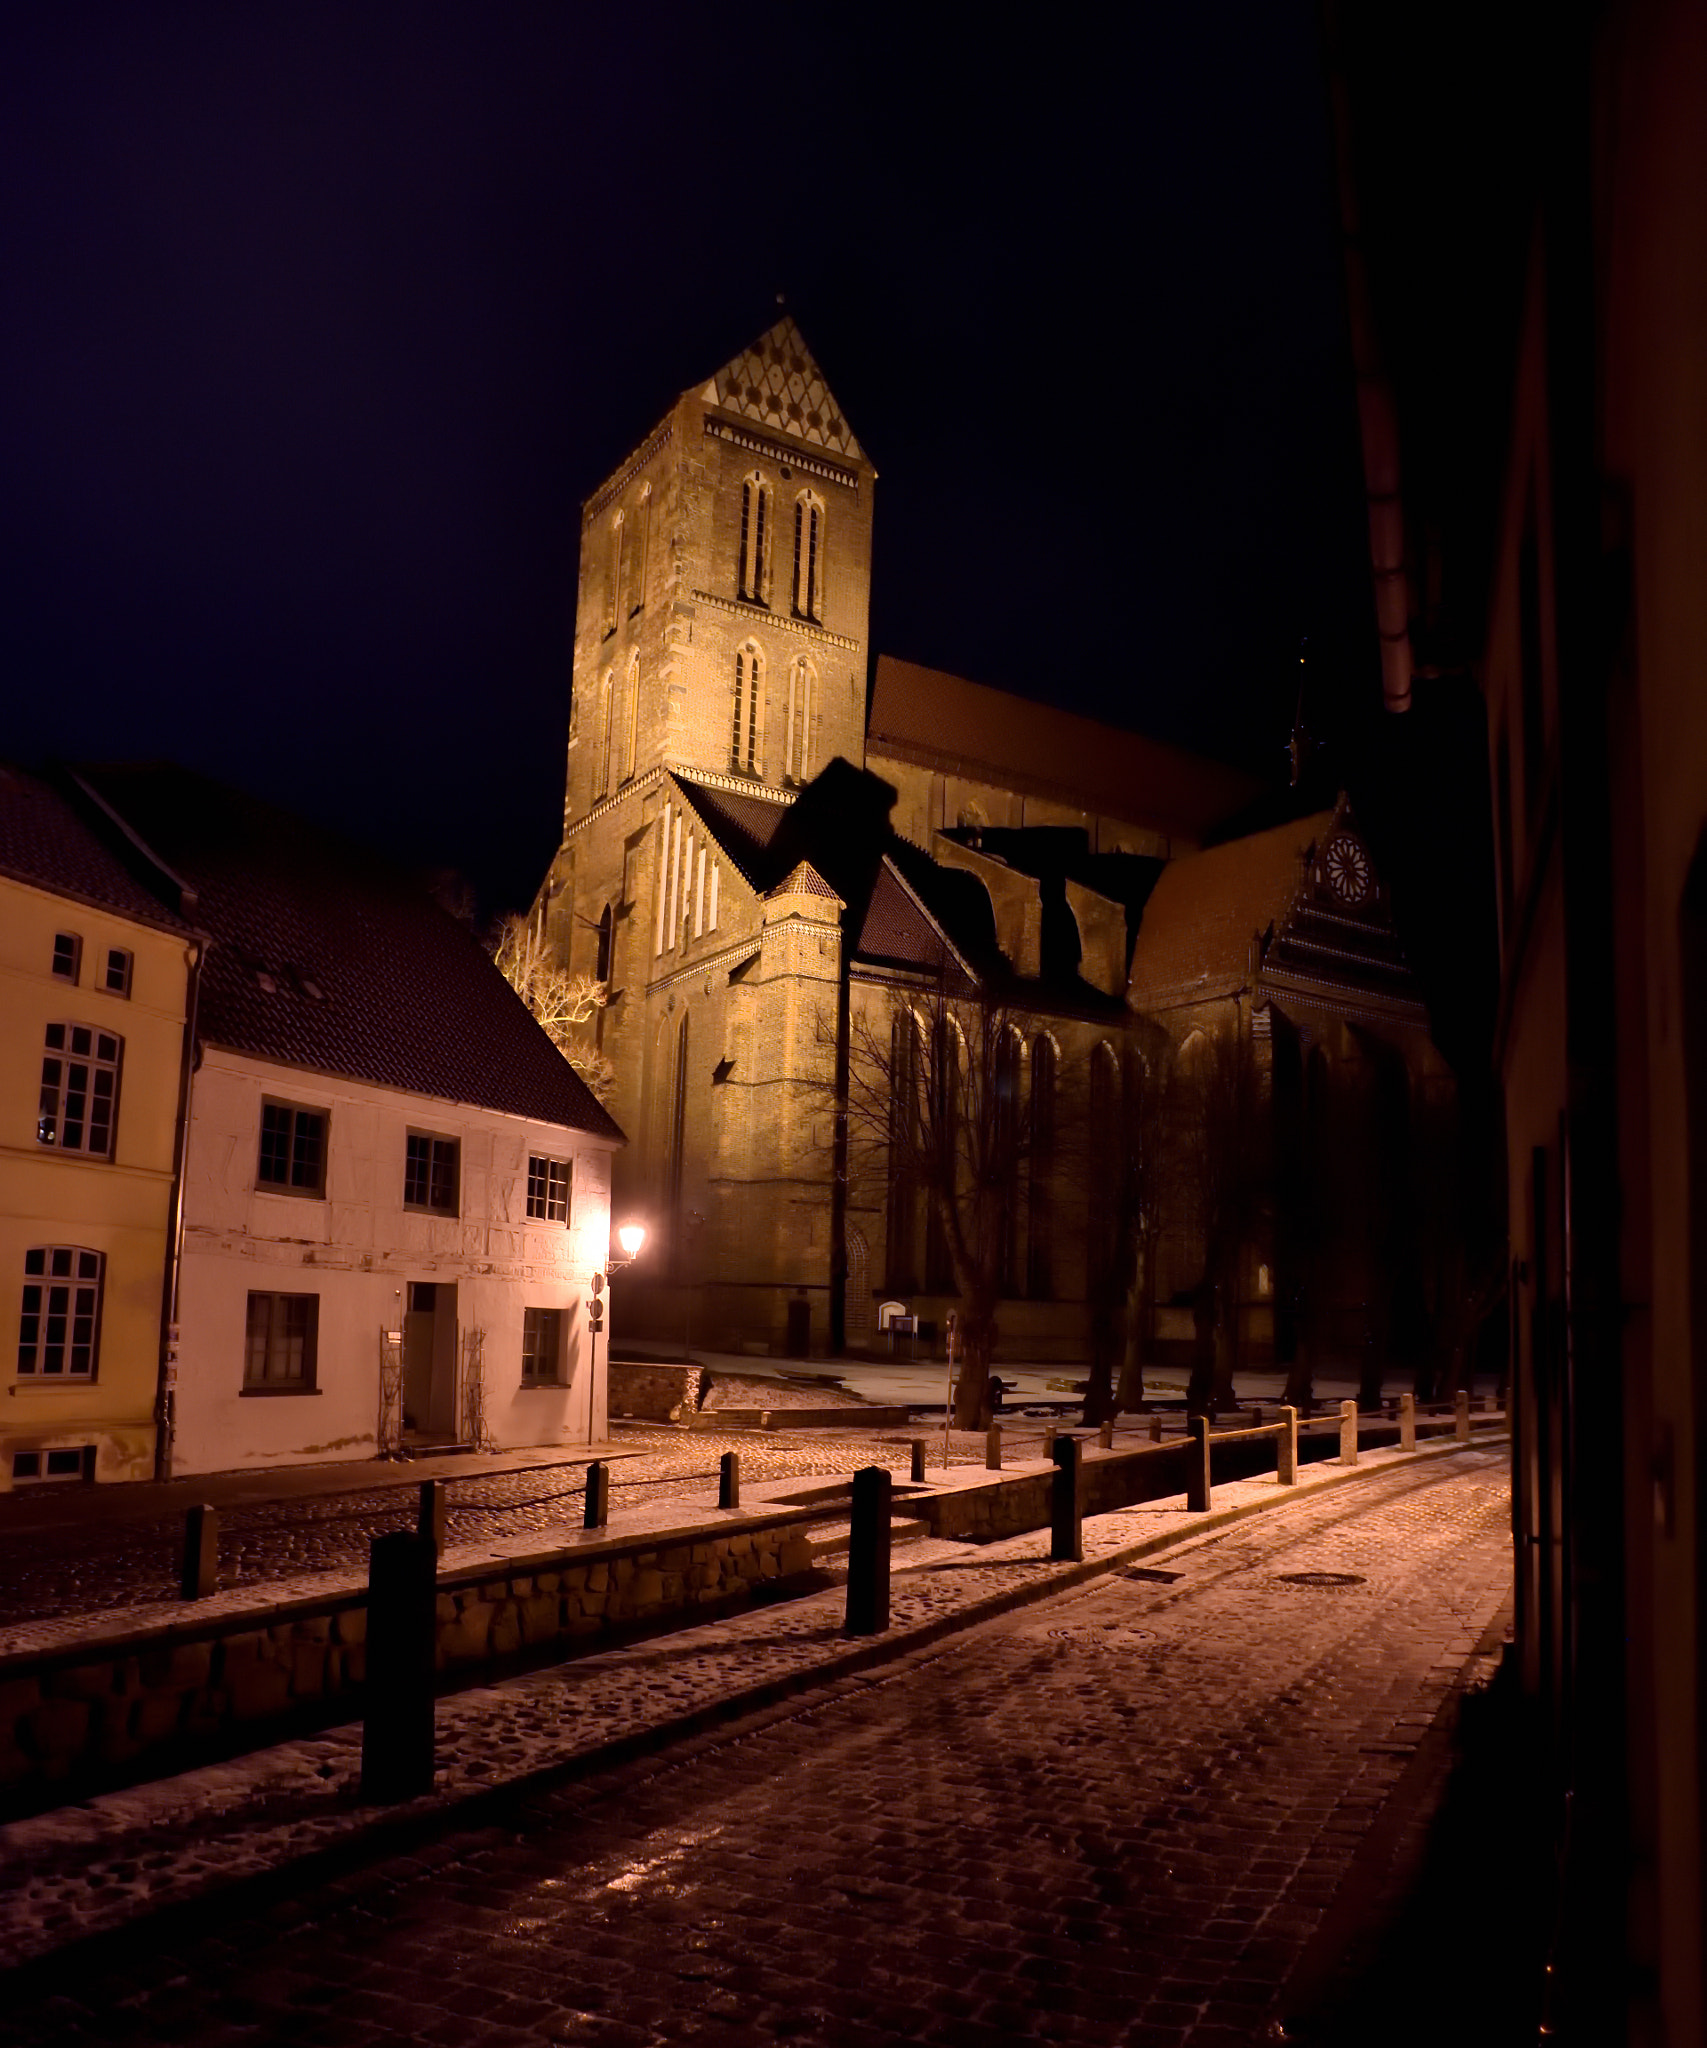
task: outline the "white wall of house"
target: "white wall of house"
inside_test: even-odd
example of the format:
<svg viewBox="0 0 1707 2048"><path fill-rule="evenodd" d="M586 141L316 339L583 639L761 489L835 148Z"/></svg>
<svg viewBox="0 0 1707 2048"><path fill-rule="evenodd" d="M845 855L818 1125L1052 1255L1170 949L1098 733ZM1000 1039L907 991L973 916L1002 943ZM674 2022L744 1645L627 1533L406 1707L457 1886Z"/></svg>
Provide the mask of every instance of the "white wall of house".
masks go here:
<svg viewBox="0 0 1707 2048"><path fill-rule="evenodd" d="M592 1367L585 1309L590 1276L606 1264L610 1220L610 1141L562 1127L302 1070L209 1048L195 1077L187 1165L172 1470L185 1473L355 1459L375 1454L380 1424L383 1333L403 1329L414 1283L434 1283L446 1308L438 1325L460 1375L476 1349L486 1435L494 1448L583 1443L605 1437L607 1416L604 1332ZM270 1391L245 1386L250 1294L314 1296L318 1303L311 1390ZM323 1194L273 1192L257 1184L263 1105L270 1101L317 1111L327 1118ZM459 1214L426 1214L404 1206L406 1143L411 1131L455 1140L459 1148ZM522 1386L524 1311L564 1311L557 1384ZM527 1218L529 1155L570 1161L573 1193L567 1224Z"/></svg>

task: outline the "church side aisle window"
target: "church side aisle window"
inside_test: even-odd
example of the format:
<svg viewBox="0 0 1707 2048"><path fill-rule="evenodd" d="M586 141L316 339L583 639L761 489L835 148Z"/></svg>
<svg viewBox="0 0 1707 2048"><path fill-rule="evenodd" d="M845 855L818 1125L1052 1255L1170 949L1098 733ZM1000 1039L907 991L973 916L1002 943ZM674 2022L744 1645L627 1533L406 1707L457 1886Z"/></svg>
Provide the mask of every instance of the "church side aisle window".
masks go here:
<svg viewBox="0 0 1707 2048"><path fill-rule="evenodd" d="M793 611L795 616L816 621L822 621L822 577L824 522L824 507L812 493L805 493L795 502L793 584Z"/></svg>
<svg viewBox="0 0 1707 2048"><path fill-rule="evenodd" d="M759 472L755 472L743 481L737 585L739 597L763 605L768 602L771 540L770 491Z"/></svg>

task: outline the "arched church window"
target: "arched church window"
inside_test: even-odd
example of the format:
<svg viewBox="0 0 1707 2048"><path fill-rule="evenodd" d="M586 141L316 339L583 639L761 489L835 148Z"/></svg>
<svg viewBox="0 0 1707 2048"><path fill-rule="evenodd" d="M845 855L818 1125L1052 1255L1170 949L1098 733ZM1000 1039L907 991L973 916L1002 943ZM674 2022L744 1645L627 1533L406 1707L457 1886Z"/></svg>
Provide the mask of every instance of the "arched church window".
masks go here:
<svg viewBox="0 0 1707 2048"><path fill-rule="evenodd" d="M627 610L630 617L640 612L645 604L653 489L649 483L642 492L633 519L633 530L627 549L629 580Z"/></svg>
<svg viewBox="0 0 1707 2048"><path fill-rule="evenodd" d="M737 651L735 662L734 712L731 743L731 767L738 771L753 774L761 772L759 750L762 731L761 712L763 677L763 658L756 647L749 643Z"/></svg>
<svg viewBox="0 0 1707 2048"><path fill-rule="evenodd" d="M623 556L624 524L623 514L619 510L612 521L608 548L604 614L604 634L607 638L615 631L622 588L621 580Z"/></svg>
<svg viewBox="0 0 1707 2048"><path fill-rule="evenodd" d="M810 758L813 714L816 708L817 680L815 671L808 657L800 656L791 664L789 676L784 772L786 778L803 784L811 775Z"/></svg>
<svg viewBox="0 0 1707 2048"><path fill-rule="evenodd" d="M627 676L625 699L625 730L623 754L623 780L631 779L636 771L640 690L640 670L639 657L637 652L630 660Z"/></svg>
<svg viewBox="0 0 1707 2048"><path fill-rule="evenodd" d="M610 980L612 966L613 914L611 905L607 902L602 911L597 928L596 980L602 984Z"/></svg>
<svg viewBox="0 0 1707 2048"><path fill-rule="evenodd" d="M614 677L612 671L606 670L601 680L598 747L598 770L596 794L601 798L610 792L614 721L613 688Z"/></svg>
<svg viewBox="0 0 1707 2048"><path fill-rule="evenodd" d="M1027 1251L1027 1293L1033 1299L1050 1299L1053 1294L1053 1181L1056 1126L1056 1085L1057 1051L1053 1038L1044 1032L1035 1038L1031 1056L1030 1139Z"/></svg>
<svg viewBox="0 0 1707 2048"><path fill-rule="evenodd" d="M770 578L771 532L770 489L760 472L755 471L743 480L738 571L738 596L761 605L767 603Z"/></svg>
<svg viewBox="0 0 1707 2048"><path fill-rule="evenodd" d="M793 581L793 611L795 616L818 621L822 619L822 586L825 525L825 507L813 492L805 492L795 502Z"/></svg>

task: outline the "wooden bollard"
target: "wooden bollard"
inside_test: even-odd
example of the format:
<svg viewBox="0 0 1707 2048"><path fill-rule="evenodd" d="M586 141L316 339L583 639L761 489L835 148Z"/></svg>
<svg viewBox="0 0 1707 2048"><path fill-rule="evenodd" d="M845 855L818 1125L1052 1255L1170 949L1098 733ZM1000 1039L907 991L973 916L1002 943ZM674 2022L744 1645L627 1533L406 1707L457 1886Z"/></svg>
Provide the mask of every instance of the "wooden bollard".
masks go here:
<svg viewBox="0 0 1707 2048"><path fill-rule="evenodd" d="M180 1596L187 1601L210 1596L217 1588L218 1572L218 1511L213 1505L193 1505L186 1511L181 1566Z"/></svg>
<svg viewBox="0 0 1707 2048"><path fill-rule="evenodd" d="M1471 1433L1470 1424L1469 1394L1467 1390L1459 1389L1455 1396L1454 1435L1458 1442L1469 1442Z"/></svg>
<svg viewBox="0 0 1707 2048"><path fill-rule="evenodd" d="M1043 1457L1047 1460L1052 1459L1054 1446L1058 1436L1058 1428L1052 1424L1046 1425L1043 1435L1042 1449Z"/></svg>
<svg viewBox="0 0 1707 2048"><path fill-rule="evenodd" d="M1399 1446L1402 1451L1414 1451L1416 1447L1416 1403L1414 1394L1401 1394L1398 1398Z"/></svg>
<svg viewBox="0 0 1707 2048"><path fill-rule="evenodd" d="M737 1509L740 1505L740 1484L739 1455L734 1452L726 1452L720 1456L719 1471L719 1492L718 1505L720 1509Z"/></svg>
<svg viewBox="0 0 1707 2048"><path fill-rule="evenodd" d="M851 1635L881 1633L890 1623L890 1562L892 1477L887 1467L873 1466L857 1470L853 1478L845 1629Z"/></svg>
<svg viewBox="0 0 1707 2048"><path fill-rule="evenodd" d="M1162 1416L1160 1410L1156 1410L1151 1413L1149 1436L1151 1442L1158 1443L1162 1441Z"/></svg>
<svg viewBox="0 0 1707 2048"><path fill-rule="evenodd" d="M608 1463L601 1461L592 1461L586 1469L584 1527L591 1529L601 1529L607 1526L609 1518L610 1470Z"/></svg>
<svg viewBox="0 0 1707 2048"><path fill-rule="evenodd" d="M1358 1461L1358 1411L1356 1401L1347 1399L1341 1402L1340 1450L1339 1461L1342 1465L1356 1465Z"/></svg>
<svg viewBox="0 0 1707 2048"><path fill-rule="evenodd" d="M986 1469L999 1472L1002 1468L1002 1426L1000 1422L992 1421L988 1428L986 1438Z"/></svg>
<svg viewBox="0 0 1707 2048"><path fill-rule="evenodd" d="M374 1539L370 1550L361 1785L365 1799L397 1802L432 1790L435 1731L434 1720L435 1621L437 1560L430 1537L420 1532L397 1531Z"/></svg>
<svg viewBox="0 0 1707 2048"><path fill-rule="evenodd" d="M1188 1417L1187 1489L1187 1512L1208 1512L1211 1505L1211 1449L1209 1441L1209 1417L1199 1414Z"/></svg>
<svg viewBox="0 0 1707 2048"><path fill-rule="evenodd" d="M1295 1407L1282 1405L1279 1410L1280 1431L1277 1440L1277 1484L1294 1486L1297 1482L1298 1448L1297 1411Z"/></svg>
<svg viewBox="0 0 1707 2048"><path fill-rule="evenodd" d="M1105 1420L1099 1428L1098 1439L1099 1448L1106 1451L1112 1449L1113 1433L1113 1420Z"/></svg>
<svg viewBox="0 0 1707 2048"><path fill-rule="evenodd" d="M1051 1491L1051 1561L1083 1561L1081 1468L1082 1448L1078 1439L1069 1435L1058 1437L1051 1450L1055 1468Z"/></svg>
<svg viewBox="0 0 1707 2048"><path fill-rule="evenodd" d="M446 1530L446 1491L444 1482L436 1480L421 1481L418 1494L417 1534L432 1542L435 1561L443 1556Z"/></svg>
<svg viewBox="0 0 1707 2048"><path fill-rule="evenodd" d="M913 1439L911 1445L910 1482L914 1484L922 1484L925 1480L926 1443L924 1439Z"/></svg>

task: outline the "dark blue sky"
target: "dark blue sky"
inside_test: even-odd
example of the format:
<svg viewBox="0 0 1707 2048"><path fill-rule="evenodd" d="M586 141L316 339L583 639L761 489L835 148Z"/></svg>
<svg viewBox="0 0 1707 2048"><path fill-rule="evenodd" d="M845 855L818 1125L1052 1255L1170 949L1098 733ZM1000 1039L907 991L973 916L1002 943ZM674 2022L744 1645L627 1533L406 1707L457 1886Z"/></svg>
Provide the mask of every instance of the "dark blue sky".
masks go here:
<svg viewBox="0 0 1707 2048"><path fill-rule="evenodd" d="M1356 687L1376 688L1314 9L1300 0L1246 0L1223 9L1133 10L1122 27L1070 10L941 26L935 10L425 5L127 5L11 7L0 35L0 608L8 755L172 756L478 881L493 902L527 897L556 842L579 502L671 399L769 324L781 289L878 469L875 646L1278 770L1302 635Z"/></svg>

